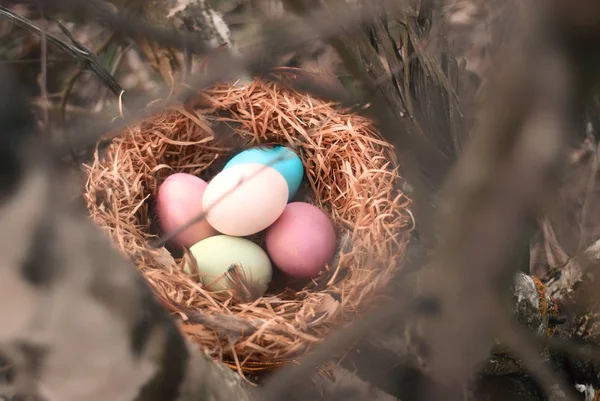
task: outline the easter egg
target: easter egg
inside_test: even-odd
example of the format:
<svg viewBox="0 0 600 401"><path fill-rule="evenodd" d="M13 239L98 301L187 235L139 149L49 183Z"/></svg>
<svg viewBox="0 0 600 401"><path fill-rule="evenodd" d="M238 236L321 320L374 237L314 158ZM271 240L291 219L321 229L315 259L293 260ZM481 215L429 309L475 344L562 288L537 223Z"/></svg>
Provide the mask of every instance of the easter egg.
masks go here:
<svg viewBox="0 0 600 401"><path fill-rule="evenodd" d="M178 229L203 212L202 203L203 196L208 184L202 179L190 174L182 173L176 173L168 177L160 186L158 190L156 208L157 214L161 228L167 233L172 231ZM188 247L208 237L219 234L205 219L195 224L176 236L172 241L176 244Z"/></svg>
<svg viewBox="0 0 600 401"><path fill-rule="evenodd" d="M281 270L288 275L295 278L310 278L316 276L334 256L336 249L336 234L332 223L327 215L316 206L302 202L292 202L287 205L284 211L277 221L266 230L266 245L267 251L273 263Z"/></svg>
<svg viewBox="0 0 600 401"><path fill-rule="evenodd" d="M200 280L212 290L221 290L236 289L235 280L230 280L226 274L233 266L240 267L244 284L254 292L253 298L258 298L264 294L272 277L272 267L269 257L262 248L248 239L223 235L218 235L206 239L192 246L190 251L197 265ZM183 270L187 274L192 275L196 272L186 263Z"/></svg>
<svg viewBox="0 0 600 401"><path fill-rule="evenodd" d="M283 176L287 183L289 192L288 201L291 200L298 190L302 181L304 170L302 162L298 155L288 148L283 146L278 146L271 148L252 148L239 153L235 156L225 165L224 170L233 166L250 163L267 165L273 168Z"/></svg>
<svg viewBox="0 0 600 401"><path fill-rule="evenodd" d="M287 185L283 176L273 168L259 164L243 164L232 166L216 175L209 183L204 194L202 205L207 214L207 220L209 224L221 233L233 236L247 236L263 230L272 224L282 213L287 203L288 193Z"/></svg>

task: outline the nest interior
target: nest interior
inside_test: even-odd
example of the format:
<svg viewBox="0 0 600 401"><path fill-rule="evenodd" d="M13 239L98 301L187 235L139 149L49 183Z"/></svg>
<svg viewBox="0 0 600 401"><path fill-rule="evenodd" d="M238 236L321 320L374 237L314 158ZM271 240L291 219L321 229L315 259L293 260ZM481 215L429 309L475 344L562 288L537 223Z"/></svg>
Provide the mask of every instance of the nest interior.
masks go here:
<svg viewBox="0 0 600 401"><path fill-rule="evenodd" d="M88 175L85 197L92 219L108 232L119 250L133 259L150 286L166 307L179 316L181 330L215 357L241 372L267 369L294 360L337 327L350 321L386 297L385 288L395 271L400 268L408 233L414 225L409 209L410 201L398 188L400 178L393 148L380 137L371 121L331 103L286 88L274 82L257 80L244 87L218 85L199 94L201 108L188 103L172 108L130 127L111 143L105 156L96 155L92 164L84 166ZM253 303L237 303L230 293L211 293L183 273L181 256L166 247L152 249L149 244L160 236L153 210L154 197L161 182L172 173L184 172L200 176L208 182L237 151L261 144L282 144L296 149L303 162L306 172L303 200L313 203L329 214L338 230L338 253L320 276L295 287L290 282L278 286Z"/></svg>

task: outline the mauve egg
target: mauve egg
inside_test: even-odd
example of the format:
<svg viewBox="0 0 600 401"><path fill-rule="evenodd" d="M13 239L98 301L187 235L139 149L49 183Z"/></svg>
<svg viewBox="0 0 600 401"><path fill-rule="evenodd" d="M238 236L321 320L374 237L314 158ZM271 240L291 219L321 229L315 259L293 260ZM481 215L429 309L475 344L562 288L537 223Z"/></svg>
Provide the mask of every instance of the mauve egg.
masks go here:
<svg viewBox="0 0 600 401"><path fill-rule="evenodd" d="M170 176L160 185L157 196L157 215L162 229L167 233L179 228L203 212L202 203L203 197L208 184L200 178L190 174L182 173L177 173ZM218 232L204 219L173 238L173 243L189 247L204 239L218 234Z"/></svg>
<svg viewBox="0 0 600 401"><path fill-rule="evenodd" d="M334 256L336 249L336 234L332 223L329 218L322 210L315 206L304 202L293 202L288 204L282 214L273 225L266 230L266 245L267 251L273 262L278 268L288 275L295 278L310 278L316 276Z"/></svg>
<svg viewBox="0 0 600 401"><path fill-rule="evenodd" d="M232 236L245 236L254 234L267 228L280 216L286 205L288 197L288 188L284 177L272 167L252 163L232 166L216 175L208 184L203 200L203 206L207 213L207 219L211 226L224 234Z"/></svg>

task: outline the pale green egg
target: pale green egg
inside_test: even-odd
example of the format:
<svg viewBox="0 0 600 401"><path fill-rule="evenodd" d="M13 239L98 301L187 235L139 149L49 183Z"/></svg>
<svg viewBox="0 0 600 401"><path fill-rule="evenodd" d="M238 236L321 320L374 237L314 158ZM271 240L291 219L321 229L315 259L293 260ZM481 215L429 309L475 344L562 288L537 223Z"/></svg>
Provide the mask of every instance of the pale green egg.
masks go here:
<svg viewBox="0 0 600 401"><path fill-rule="evenodd" d="M189 249L197 264L200 281L205 285L209 286L208 290L223 290L236 289L235 285L226 275L229 269L236 265L242 269L244 281L256 291L260 297L264 294L272 278L272 264L267 254L260 246L245 238L222 235L217 235L198 242ZM194 270L186 263L183 271L189 275L194 275Z"/></svg>

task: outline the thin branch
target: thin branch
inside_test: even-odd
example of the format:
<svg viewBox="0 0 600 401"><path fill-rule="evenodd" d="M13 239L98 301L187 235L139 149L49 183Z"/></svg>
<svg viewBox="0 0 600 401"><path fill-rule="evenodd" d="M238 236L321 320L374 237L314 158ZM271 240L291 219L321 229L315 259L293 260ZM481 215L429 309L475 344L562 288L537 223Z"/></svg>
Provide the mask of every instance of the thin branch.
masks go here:
<svg viewBox="0 0 600 401"><path fill-rule="evenodd" d="M45 35L46 40L70 55L83 64L97 75L112 92L117 96L121 94L122 88L114 78L98 61L93 52L82 45L76 46L68 44L59 38L47 32ZM13 12L4 6L0 6L0 17L6 18L18 26L26 30L39 36L43 36L43 30L31 21Z"/></svg>
<svg viewBox="0 0 600 401"><path fill-rule="evenodd" d="M84 70L84 66L79 66L75 72L67 79L66 84L61 97L60 106L60 115L61 121L64 126L65 120L65 113L67 102L76 82L82 74ZM115 36L114 31L92 52L96 55L102 54L106 50L110 44L114 40ZM59 26L67 32L66 28L59 22ZM111 72L111 76L113 76L115 72Z"/></svg>

